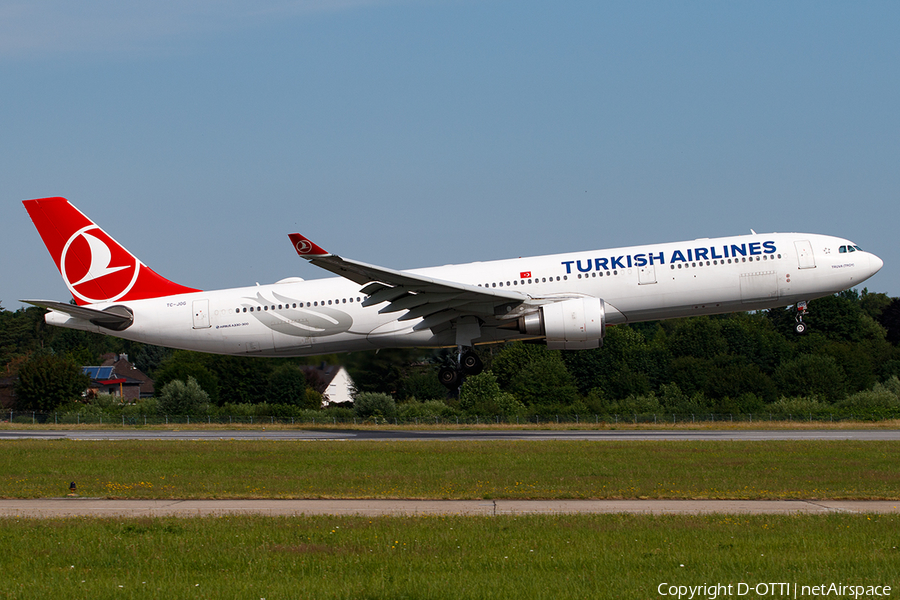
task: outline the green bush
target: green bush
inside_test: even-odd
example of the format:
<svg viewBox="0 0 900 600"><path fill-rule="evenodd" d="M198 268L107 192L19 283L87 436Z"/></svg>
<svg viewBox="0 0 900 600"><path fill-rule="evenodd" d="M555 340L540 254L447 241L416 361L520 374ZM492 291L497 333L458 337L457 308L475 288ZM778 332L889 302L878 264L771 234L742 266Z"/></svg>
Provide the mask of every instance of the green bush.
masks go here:
<svg viewBox="0 0 900 600"><path fill-rule="evenodd" d="M377 392L359 392L354 399L354 413L357 418L364 419L372 418L381 419L393 419L397 418L397 406L393 398L388 394Z"/></svg>
<svg viewBox="0 0 900 600"><path fill-rule="evenodd" d="M460 390L459 404L461 409L473 415L511 415L524 414L525 406L515 398L512 394L502 391L496 377L491 371L485 371L480 374L468 377Z"/></svg>
<svg viewBox="0 0 900 600"><path fill-rule="evenodd" d="M162 413L168 415L194 415L207 413L209 405L209 395L204 391L193 377L188 377L187 382L179 380L172 380L163 387L159 396L159 408Z"/></svg>
<svg viewBox="0 0 900 600"><path fill-rule="evenodd" d="M662 407L658 399L653 392L645 395L631 395L624 399L610 402L608 406L610 414L626 415L633 414L651 414L663 412Z"/></svg>
<svg viewBox="0 0 900 600"><path fill-rule="evenodd" d="M134 403L134 404L123 406L121 410L121 414L127 417L150 416L155 416L160 414L160 406L159 399L154 397L155 398L143 398Z"/></svg>
<svg viewBox="0 0 900 600"><path fill-rule="evenodd" d="M785 397L783 396L775 402L770 404L766 407L767 411L782 416L786 416L791 415L799 417L806 415L810 415L819 416L829 414L831 407L818 396L805 396Z"/></svg>
<svg viewBox="0 0 900 600"><path fill-rule="evenodd" d="M442 418L447 418L458 415L458 411L455 410L441 401L435 400L431 400L420 402L414 399L414 398L402 403L398 407L398 418L404 421L411 421L417 419L428 419L433 420L437 417Z"/></svg>

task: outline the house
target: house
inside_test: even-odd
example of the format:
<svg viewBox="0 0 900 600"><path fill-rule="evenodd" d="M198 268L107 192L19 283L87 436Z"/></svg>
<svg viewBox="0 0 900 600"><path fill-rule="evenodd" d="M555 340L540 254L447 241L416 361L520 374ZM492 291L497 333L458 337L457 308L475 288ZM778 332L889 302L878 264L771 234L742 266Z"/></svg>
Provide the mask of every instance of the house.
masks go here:
<svg viewBox="0 0 900 600"><path fill-rule="evenodd" d="M308 385L323 394L323 406L353 401L353 394L355 390L354 382L345 368L338 365L327 365L323 363L318 368L310 367L305 368L304 372L307 378Z"/></svg>
<svg viewBox="0 0 900 600"><path fill-rule="evenodd" d="M151 379L129 362L127 355L123 354L108 354L101 357L105 360L98 366L84 366L82 371L92 379L87 392L87 397L94 397L100 394L108 394L120 397L125 402L133 402L141 398L153 397L154 391L154 385Z"/></svg>

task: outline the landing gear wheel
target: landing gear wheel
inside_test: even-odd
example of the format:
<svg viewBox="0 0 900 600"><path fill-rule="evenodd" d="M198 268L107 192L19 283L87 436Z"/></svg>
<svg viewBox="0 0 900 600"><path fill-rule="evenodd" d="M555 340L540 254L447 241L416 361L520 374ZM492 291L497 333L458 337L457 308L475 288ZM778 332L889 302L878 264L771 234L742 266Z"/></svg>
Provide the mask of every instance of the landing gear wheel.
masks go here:
<svg viewBox="0 0 900 600"><path fill-rule="evenodd" d="M459 386L460 380L460 374L456 369L449 367L444 367L439 370L438 376L440 383L449 389L454 390Z"/></svg>
<svg viewBox="0 0 900 600"><path fill-rule="evenodd" d="M808 307L807 302L803 301L802 302L798 302L796 306L797 312L795 316L795 325L794 329L796 334L801 335L805 334L807 330L807 325L803 321L803 317L808 314Z"/></svg>
<svg viewBox="0 0 900 600"><path fill-rule="evenodd" d="M483 371L483 363L475 352L469 351L464 354L460 362L461 370L467 375L477 375Z"/></svg>

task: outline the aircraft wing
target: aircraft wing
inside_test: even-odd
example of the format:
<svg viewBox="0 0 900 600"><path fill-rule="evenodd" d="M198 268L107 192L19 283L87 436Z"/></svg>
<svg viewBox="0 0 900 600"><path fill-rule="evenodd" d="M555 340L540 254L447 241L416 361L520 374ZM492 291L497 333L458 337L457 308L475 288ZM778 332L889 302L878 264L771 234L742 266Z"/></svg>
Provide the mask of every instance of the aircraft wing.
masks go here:
<svg viewBox="0 0 900 600"><path fill-rule="evenodd" d="M45 300L19 300L25 303L63 313L73 317L89 321L95 325L116 331L121 331L127 328L133 323L134 317L130 310L123 306L114 306L101 310L61 302Z"/></svg>
<svg viewBox="0 0 900 600"><path fill-rule="evenodd" d="M530 299L528 295L510 290L497 290L456 282L436 279L404 271L394 270L344 258L327 252L300 234L294 233L289 236L298 254L313 264L364 286L360 292L369 296L362 302L365 307L387 302L386 306L380 309L380 313L408 311L397 319L401 321L423 318L413 329L418 330L437 327L459 317L471 315L489 317L510 312L511 308Z"/></svg>

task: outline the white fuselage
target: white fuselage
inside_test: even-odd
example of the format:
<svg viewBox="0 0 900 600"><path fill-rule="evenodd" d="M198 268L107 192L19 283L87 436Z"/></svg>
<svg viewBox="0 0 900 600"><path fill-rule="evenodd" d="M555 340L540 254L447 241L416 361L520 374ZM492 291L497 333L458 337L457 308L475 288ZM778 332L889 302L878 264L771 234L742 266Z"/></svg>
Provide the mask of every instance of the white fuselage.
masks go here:
<svg viewBox="0 0 900 600"><path fill-rule="evenodd" d="M809 300L853 287L877 272L883 264L879 258L861 250L845 239L822 235L789 233L750 235L444 266L408 271L437 279L524 293L538 304L562 297L589 296L603 299L606 307L606 323L612 324L770 308ZM146 343L212 353L266 356L302 356L390 347L451 346L456 342L452 332L415 331L419 319L397 321L398 313L381 313L379 305L363 307L362 285L337 277L308 281L292 278L275 284L192 293L113 304L126 306L134 313L134 324L116 336ZM46 316L50 324L109 333L83 320L53 311ZM479 344L528 337L518 332L482 326ZM94 304L100 310L111 304Z"/></svg>

